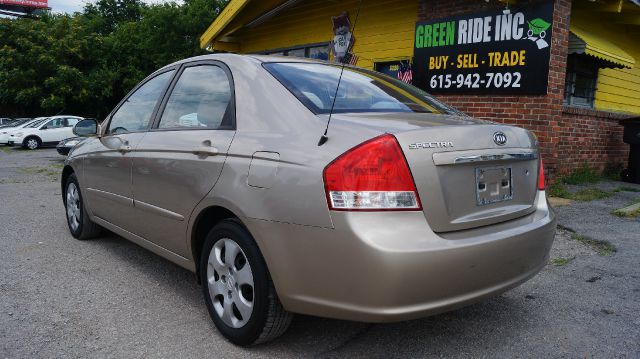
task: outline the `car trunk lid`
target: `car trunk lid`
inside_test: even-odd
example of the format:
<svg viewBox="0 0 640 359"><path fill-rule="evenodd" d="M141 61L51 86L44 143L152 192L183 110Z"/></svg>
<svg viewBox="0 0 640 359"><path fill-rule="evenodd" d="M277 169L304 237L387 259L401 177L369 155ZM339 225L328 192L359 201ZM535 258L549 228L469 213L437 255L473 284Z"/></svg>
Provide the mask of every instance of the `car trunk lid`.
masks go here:
<svg viewBox="0 0 640 359"><path fill-rule="evenodd" d="M524 129L462 117L431 114L404 114L373 114L341 115L340 119L346 121L356 121L365 126L377 127L395 135L406 158L415 182L426 219L435 232L443 232L461 230L488 225L516 218L532 212L537 189L539 161L533 138Z"/></svg>

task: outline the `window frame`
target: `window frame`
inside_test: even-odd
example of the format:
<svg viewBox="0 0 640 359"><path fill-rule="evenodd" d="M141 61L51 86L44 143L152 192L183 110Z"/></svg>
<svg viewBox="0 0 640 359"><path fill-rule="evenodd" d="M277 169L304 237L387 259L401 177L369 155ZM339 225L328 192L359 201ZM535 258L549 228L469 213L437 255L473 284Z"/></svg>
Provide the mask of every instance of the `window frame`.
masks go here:
<svg viewBox="0 0 640 359"><path fill-rule="evenodd" d="M322 47L326 47L328 51L328 55L330 56L329 52L329 48L330 42L320 42L316 43L313 43L301 45L297 45L288 47L278 48L257 52L255 53L258 54L263 55L284 56L303 59L304 58L313 60L314 58L309 57L310 51L311 48ZM290 56L289 51L299 50L303 49L305 54L304 57ZM325 61L327 60L315 59L321 61Z"/></svg>
<svg viewBox="0 0 640 359"><path fill-rule="evenodd" d="M153 120L148 131L151 132L178 131L200 131L209 130L218 131L229 130L234 131L237 129L236 118L235 85L232 72L225 63L217 60L199 60L185 63L180 66L161 99L157 110L154 114ZM214 66L223 70L227 77L230 89L230 100L231 110L230 114L231 125L223 128L195 127L180 127L160 128L159 125L163 114L173 91L177 83L186 69L199 66Z"/></svg>
<svg viewBox="0 0 640 359"><path fill-rule="evenodd" d="M47 121L45 121L38 126L38 130L42 130L57 129L66 127L64 125L64 124L66 121L66 119L64 118L51 118ZM45 127L49 124L57 120L61 120L63 124L63 126L57 127L47 128L43 128Z"/></svg>
<svg viewBox="0 0 640 359"><path fill-rule="evenodd" d="M581 57L587 55L569 54L567 58L567 64L563 100L563 105L571 107L590 109L595 109L595 99L597 91L597 86L600 67L597 61L586 57ZM585 97L574 96L575 90L576 78L578 74L582 74L586 73L579 68L581 64L577 64L578 61L588 62L588 66L591 66L593 71L593 78L590 79L589 93L589 97L586 97L587 101L586 103L575 102L574 98L579 99L585 99ZM587 65L583 63L583 67L587 66Z"/></svg>
<svg viewBox="0 0 640 359"><path fill-rule="evenodd" d="M161 101L166 95L168 89L176 77L180 66L176 65L161 69L149 75L139 83L124 97L108 115L104 122L104 127L102 135L103 137L112 136L116 136L134 133L148 132L155 121ZM109 132L112 122L112 118L136 91L154 78L170 71L175 71L169 79L157 101L151 114L149 122L146 129L131 131L124 133L114 134Z"/></svg>

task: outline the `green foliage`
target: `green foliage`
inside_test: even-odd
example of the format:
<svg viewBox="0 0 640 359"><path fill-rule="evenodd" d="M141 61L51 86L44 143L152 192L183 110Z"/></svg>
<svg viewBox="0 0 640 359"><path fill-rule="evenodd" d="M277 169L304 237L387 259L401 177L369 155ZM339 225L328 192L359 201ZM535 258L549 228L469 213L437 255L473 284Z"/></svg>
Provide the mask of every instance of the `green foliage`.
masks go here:
<svg viewBox="0 0 640 359"><path fill-rule="evenodd" d="M0 114L17 117L51 115L63 112L69 114L100 118L104 117L130 89L146 76L161 67L175 61L204 53L199 47L199 37L215 18L225 4L226 0L186 0L180 4L170 3L147 5L138 0L100 0L85 6L83 12L70 15L45 14L40 18L0 19Z"/></svg>

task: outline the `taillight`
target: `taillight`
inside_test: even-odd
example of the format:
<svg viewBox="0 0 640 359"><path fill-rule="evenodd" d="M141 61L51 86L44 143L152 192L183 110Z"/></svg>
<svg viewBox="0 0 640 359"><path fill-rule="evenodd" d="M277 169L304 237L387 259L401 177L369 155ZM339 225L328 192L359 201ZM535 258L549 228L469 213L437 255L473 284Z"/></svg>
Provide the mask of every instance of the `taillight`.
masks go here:
<svg viewBox="0 0 640 359"><path fill-rule="evenodd" d="M539 169L538 186L538 190L545 190L545 177L543 164L542 159L540 159L539 164Z"/></svg>
<svg viewBox="0 0 640 359"><path fill-rule="evenodd" d="M406 160L395 137L389 134L385 134L365 142L351 149L337 158L324 169L323 175L328 204L330 209L335 210L358 211L401 210L421 210L421 206L414 182Z"/></svg>

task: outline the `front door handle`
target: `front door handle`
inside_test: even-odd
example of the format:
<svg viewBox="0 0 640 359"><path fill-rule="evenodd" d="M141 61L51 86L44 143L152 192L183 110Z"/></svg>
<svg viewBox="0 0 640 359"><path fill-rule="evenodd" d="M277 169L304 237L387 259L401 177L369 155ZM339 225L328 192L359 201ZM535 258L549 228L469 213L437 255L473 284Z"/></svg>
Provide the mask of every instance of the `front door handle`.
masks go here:
<svg viewBox="0 0 640 359"><path fill-rule="evenodd" d="M121 139L122 143L120 147L118 147L118 151L122 153L123 154L130 152L132 149L130 145L128 140L124 140L123 142Z"/></svg>
<svg viewBox="0 0 640 359"><path fill-rule="evenodd" d="M219 150L216 147L212 146L212 142L210 140L206 140L202 142L201 146L192 152L200 157L214 156L219 154Z"/></svg>

